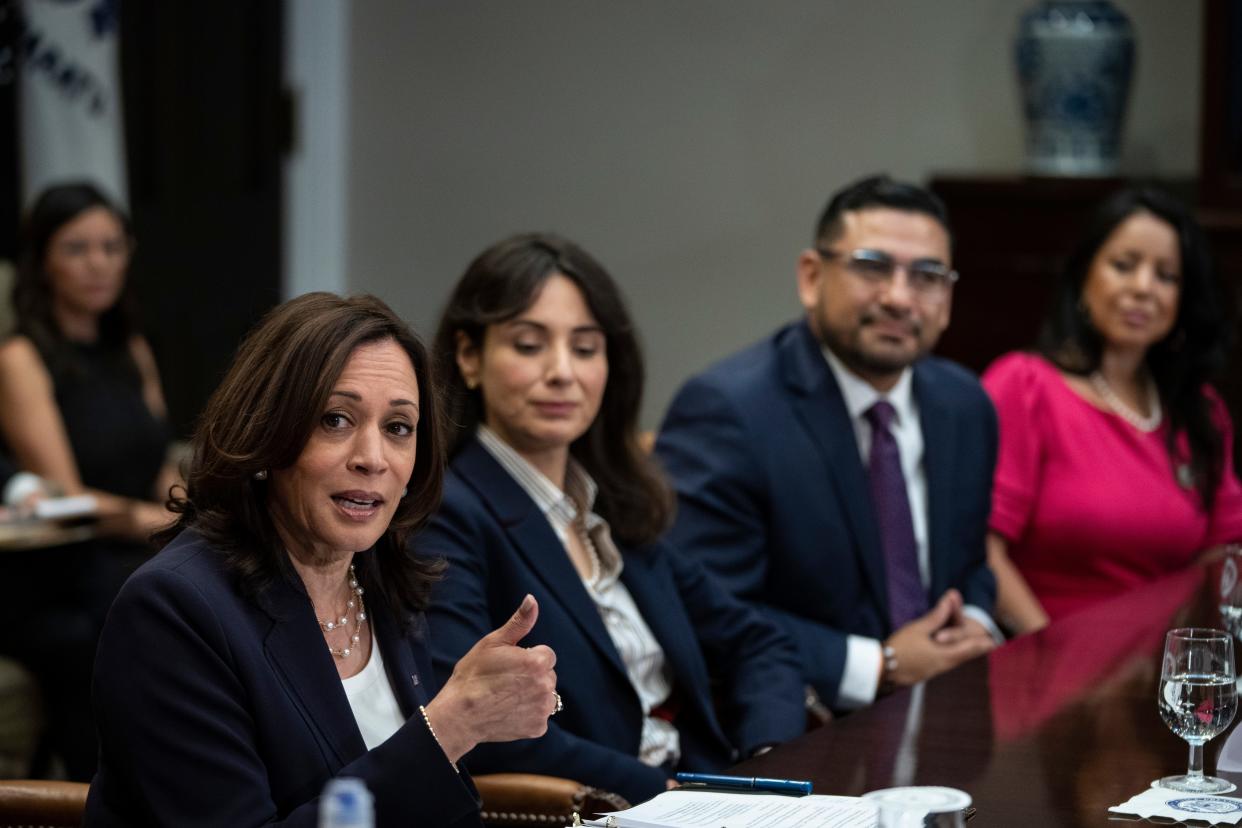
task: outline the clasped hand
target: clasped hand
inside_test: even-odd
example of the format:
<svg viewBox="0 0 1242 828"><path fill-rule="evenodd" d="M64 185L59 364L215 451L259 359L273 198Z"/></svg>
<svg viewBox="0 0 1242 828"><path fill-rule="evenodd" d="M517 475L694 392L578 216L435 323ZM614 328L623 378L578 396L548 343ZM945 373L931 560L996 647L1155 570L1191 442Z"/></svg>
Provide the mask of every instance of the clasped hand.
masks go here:
<svg viewBox="0 0 1242 828"><path fill-rule="evenodd" d="M897 668L887 673L882 673L886 681L902 686L918 683L950 669L961 663L991 650L996 644L983 624L963 614L963 599L957 590L949 589L929 612L898 629L884 644L893 649Z"/></svg>
<svg viewBox="0 0 1242 828"><path fill-rule="evenodd" d="M524 648L517 645L532 629L538 617L538 605L533 596L527 595L516 612L504 625L480 639L457 663L450 677L440 692L426 707L426 714L446 755L454 763L477 744L538 737L546 733L548 720L556 705L555 652L545 645Z"/></svg>

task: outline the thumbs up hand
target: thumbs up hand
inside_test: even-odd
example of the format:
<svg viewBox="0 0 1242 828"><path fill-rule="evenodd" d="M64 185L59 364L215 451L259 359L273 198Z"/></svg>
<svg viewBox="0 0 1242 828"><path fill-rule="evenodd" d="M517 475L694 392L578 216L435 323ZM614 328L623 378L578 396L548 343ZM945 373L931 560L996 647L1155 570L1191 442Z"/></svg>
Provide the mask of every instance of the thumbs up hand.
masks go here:
<svg viewBox="0 0 1242 828"><path fill-rule="evenodd" d="M555 653L546 645L524 648L517 645L533 628L538 616L538 603L528 594L513 616L501 626L478 641L456 664L452 674L440 692L426 707L426 714L446 755L454 763L477 744L537 737L546 732L548 717L555 711L558 699L556 692Z"/></svg>

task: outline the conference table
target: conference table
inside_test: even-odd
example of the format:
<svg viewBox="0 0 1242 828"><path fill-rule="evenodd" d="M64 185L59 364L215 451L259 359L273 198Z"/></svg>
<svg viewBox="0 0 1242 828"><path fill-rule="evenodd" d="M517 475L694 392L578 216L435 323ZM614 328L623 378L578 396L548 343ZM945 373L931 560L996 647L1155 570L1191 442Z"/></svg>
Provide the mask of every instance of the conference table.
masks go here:
<svg viewBox="0 0 1242 828"><path fill-rule="evenodd" d="M1159 716L1156 699L1165 632L1176 626L1222 626L1217 606L1221 563L1189 569L1064 618L1037 633L1015 639L916 688L900 690L731 770L737 774L812 780L815 793L851 795L898 785L942 785L962 789L972 796L977 813L971 826L1064 826L1070 828L1127 824L1107 810L1146 789L1153 779L1187 770L1188 745L1168 729ZM1211 774L1239 723L1235 722L1205 748L1205 770ZM1242 786L1242 774L1218 770L1219 775ZM1228 754L1242 756L1242 729Z"/></svg>

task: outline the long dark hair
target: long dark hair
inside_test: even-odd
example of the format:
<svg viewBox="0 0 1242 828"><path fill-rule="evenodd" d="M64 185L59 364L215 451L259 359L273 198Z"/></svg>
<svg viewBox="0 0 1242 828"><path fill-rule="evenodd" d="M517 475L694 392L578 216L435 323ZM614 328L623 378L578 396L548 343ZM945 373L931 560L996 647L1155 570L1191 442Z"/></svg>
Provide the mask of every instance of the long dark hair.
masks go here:
<svg viewBox="0 0 1242 828"><path fill-rule="evenodd" d="M609 371L600 411L586 432L571 444L570 452L600 486L595 510L610 523L615 536L632 546L655 540L672 523L673 499L666 480L639 443L637 424L644 379L642 352L629 314L616 283L599 262L571 241L549 234L526 234L508 238L489 247L473 260L458 282L441 317L433 346L452 430L451 452L455 452L474 432L484 417L482 391L468 389L456 363L457 335L462 332L475 347L482 348L487 327L514 318L532 305L546 281L554 274L564 275L580 289L590 310L604 331Z"/></svg>
<svg viewBox="0 0 1242 828"><path fill-rule="evenodd" d="M392 340L408 354L416 376L421 410L416 427L417 451L412 476L386 533L377 545L375 569L380 591L395 613L425 609L432 584L442 569L442 562L409 556L404 544L439 505L443 473L442 428L430 356L420 339L380 300L371 296L344 298L322 291L295 298L271 310L246 337L225 377L209 401L193 436L193 457L186 478L184 496L170 497L169 508L180 516L173 526L155 535L162 546L184 529L192 528L226 553L226 560L248 594L257 594L275 579L293 572L267 507L267 483L254 477L256 472L290 467L300 456L350 355L362 344Z"/></svg>
<svg viewBox="0 0 1242 828"><path fill-rule="evenodd" d="M53 373L76 367L72 351L53 315L54 295L45 268L50 239L61 228L88 210L102 208L110 212L120 224L127 239L132 243L132 228L127 214L91 183L73 182L49 187L39 195L27 214L23 225L12 298L16 319L16 332L29 337ZM129 349L130 338L139 331L130 280L126 278L118 301L102 315L99 321L99 345L109 354L119 371L134 383L140 383L140 376Z"/></svg>
<svg viewBox="0 0 1242 828"><path fill-rule="evenodd" d="M1230 343L1230 330L1212 270L1206 239L1197 223L1180 203L1164 193L1146 187L1122 190L1103 203L1090 220L1085 234L1066 262L1051 310L1040 333L1039 348L1044 356L1066 372L1085 376L1099 367L1104 343L1080 305L1083 288L1095 255L1118 226L1136 213L1147 212L1169 224L1177 234L1181 263L1181 281L1177 318L1168 336L1148 348L1145 360L1169 420L1167 449L1174 465L1188 460L1204 510L1210 510L1224 470L1223 436L1211 418L1211 408L1202 386L1220 374ZM1184 431L1191 457L1182 457L1176 438Z"/></svg>

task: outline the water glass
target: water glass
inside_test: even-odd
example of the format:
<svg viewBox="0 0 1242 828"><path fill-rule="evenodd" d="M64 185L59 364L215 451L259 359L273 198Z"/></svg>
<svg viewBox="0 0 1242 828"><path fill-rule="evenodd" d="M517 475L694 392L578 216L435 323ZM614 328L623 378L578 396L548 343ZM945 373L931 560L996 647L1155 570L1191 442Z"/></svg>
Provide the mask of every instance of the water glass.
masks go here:
<svg viewBox="0 0 1242 828"><path fill-rule="evenodd" d="M1161 778L1156 784L1177 791L1199 793L1219 793L1233 787L1225 780L1203 774L1203 745L1231 724L1237 709L1237 695L1233 640L1230 634L1220 630L1200 628L1178 628L1167 632L1158 697L1159 713L1171 730L1189 743L1189 761L1187 774Z"/></svg>

